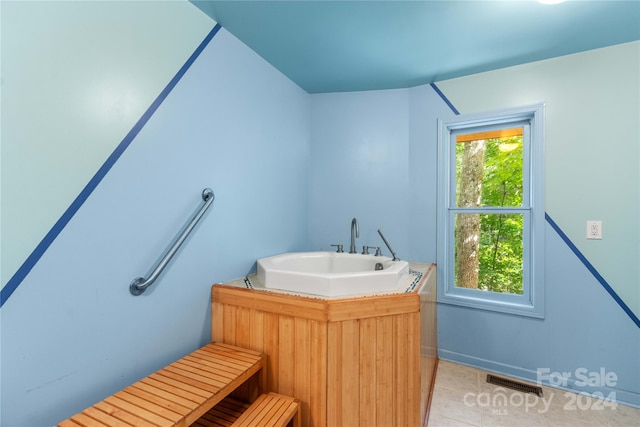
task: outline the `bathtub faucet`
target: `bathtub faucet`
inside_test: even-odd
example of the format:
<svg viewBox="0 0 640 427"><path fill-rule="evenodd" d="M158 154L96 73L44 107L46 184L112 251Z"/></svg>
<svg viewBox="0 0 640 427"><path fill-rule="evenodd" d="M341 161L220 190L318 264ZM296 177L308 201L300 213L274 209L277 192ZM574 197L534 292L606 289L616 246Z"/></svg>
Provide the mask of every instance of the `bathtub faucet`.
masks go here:
<svg viewBox="0 0 640 427"><path fill-rule="evenodd" d="M358 222L356 218L353 218L351 224L351 234L350 249L348 253L353 254L357 253L355 243L355 238L359 238L359 229Z"/></svg>
<svg viewBox="0 0 640 427"><path fill-rule="evenodd" d="M393 257L392 261L400 261L396 254L393 250L382 232L382 230L378 228L378 232L383 241L391 253Z"/></svg>

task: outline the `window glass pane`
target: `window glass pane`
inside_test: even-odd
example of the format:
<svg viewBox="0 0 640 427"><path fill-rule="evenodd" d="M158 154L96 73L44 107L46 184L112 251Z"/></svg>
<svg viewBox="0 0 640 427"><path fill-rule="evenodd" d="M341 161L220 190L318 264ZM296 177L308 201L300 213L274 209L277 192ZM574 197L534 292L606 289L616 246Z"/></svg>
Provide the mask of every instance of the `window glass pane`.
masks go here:
<svg viewBox="0 0 640 427"><path fill-rule="evenodd" d="M455 286L482 290L487 291L523 295L523 214L456 214L454 229L454 280Z"/></svg>
<svg viewBox="0 0 640 427"><path fill-rule="evenodd" d="M523 185L523 128L513 128L495 131L461 134L456 136L456 203L458 207L478 207L483 206L506 207L519 207L523 205L522 195Z"/></svg>

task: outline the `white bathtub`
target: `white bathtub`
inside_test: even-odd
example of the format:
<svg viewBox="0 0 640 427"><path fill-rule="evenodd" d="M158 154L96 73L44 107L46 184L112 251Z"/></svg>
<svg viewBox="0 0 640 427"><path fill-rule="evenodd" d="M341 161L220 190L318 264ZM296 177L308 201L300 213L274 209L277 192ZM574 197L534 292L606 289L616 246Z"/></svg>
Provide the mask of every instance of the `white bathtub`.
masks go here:
<svg viewBox="0 0 640 427"><path fill-rule="evenodd" d="M301 252L299 253L287 253L257 260L257 276L266 288L325 296L338 296L356 294L362 294L397 290L404 275L408 274L409 264L405 261L392 261L389 257L369 255L353 254L330 252ZM382 264L383 270L375 270L377 262Z"/></svg>

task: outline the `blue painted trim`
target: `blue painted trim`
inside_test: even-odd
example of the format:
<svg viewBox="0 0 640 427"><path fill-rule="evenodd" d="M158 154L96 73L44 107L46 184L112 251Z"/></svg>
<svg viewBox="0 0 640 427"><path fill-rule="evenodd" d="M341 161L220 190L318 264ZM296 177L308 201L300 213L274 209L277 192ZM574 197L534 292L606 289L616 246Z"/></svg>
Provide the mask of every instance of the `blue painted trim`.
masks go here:
<svg viewBox="0 0 640 427"><path fill-rule="evenodd" d="M141 117L92 178L30 255L3 288L0 292L0 309L37 263L53 242L88 198L152 116L159 107L220 29L221 25L217 23L205 38Z"/></svg>
<svg viewBox="0 0 640 427"><path fill-rule="evenodd" d="M545 217L546 220L578 258L600 283L603 287L628 315L636 325L640 328L640 320L619 296L611 287L607 282L597 271L593 266L571 241L568 237L551 218L546 212Z"/></svg>
<svg viewBox="0 0 640 427"><path fill-rule="evenodd" d="M460 113L444 94L436 85L435 83L429 83L433 90L434 90L456 115L460 115Z"/></svg>

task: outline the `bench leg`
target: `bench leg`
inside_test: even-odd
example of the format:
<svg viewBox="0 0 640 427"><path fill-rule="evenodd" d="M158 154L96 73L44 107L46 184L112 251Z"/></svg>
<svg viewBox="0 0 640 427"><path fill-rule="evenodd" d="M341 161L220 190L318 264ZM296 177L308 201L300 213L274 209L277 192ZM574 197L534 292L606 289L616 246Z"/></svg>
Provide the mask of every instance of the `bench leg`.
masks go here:
<svg viewBox="0 0 640 427"><path fill-rule="evenodd" d="M301 422L301 409L299 404L298 409L298 410L297 410L292 419L291 422L292 427L301 427L302 423Z"/></svg>

